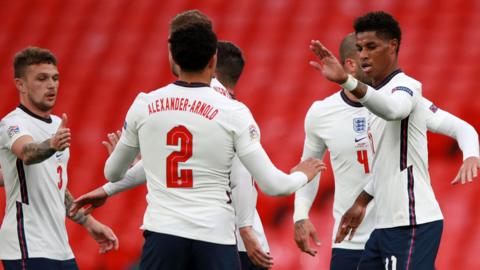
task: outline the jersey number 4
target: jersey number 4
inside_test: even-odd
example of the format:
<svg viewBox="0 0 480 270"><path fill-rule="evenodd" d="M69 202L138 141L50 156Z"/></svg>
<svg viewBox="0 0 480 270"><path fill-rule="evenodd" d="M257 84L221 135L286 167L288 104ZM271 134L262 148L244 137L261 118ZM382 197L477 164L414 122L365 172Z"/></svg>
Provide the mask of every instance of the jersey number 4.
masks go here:
<svg viewBox="0 0 480 270"><path fill-rule="evenodd" d="M357 161L364 166L364 170L367 175L370 171L369 170L368 153L367 150L358 150L357 153Z"/></svg>
<svg viewBox="0 0 480 270"><path fill-rule="evenodd" d="M166 159L166 172L167 180L166 185L170 188L189 188L193 187L193 173L191 169L184 169L180 170L180 175L178 167L179 162L186 162L192 155L193 137L190 131L184 126L176 126L169 131L167 135L167 145L172 146L176 146L180 145L180 150L172 152Z"/></svg>

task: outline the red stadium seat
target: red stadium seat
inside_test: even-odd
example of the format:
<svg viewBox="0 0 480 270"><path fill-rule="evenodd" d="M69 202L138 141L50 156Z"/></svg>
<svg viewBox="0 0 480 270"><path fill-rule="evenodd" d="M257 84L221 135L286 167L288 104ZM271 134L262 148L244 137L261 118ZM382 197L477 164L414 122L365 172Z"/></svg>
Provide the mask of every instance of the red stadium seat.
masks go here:
<svg viewBox="0 0 480 270"><path fill-rule="evenodd" d="M233 1L208 0L200 2L191 0L173 1L93 1L52 1L5 1L0 10L0 87L2 94L0 112L3 116L18 104L18 97L12 81L11 61L15 52L29 45L48 47L58 56L61 75L60 95L54 113L67 112L73 135L69 168L69 188L76 197L103 184L103 167L107 154L100 143L108 132L120 129L128 107L139 92L152 90L174 80L170 70L167 51L168 22L177 12L197 7L211 17L219 39L232 40L242 48L246 58L246 68L237 88L238 97L250 107L262 130L262 142L274 163L286 172L300 160L304 136L303 119L312 102L334 93L339 87L328 82L307 64L314 58L308 49L310 39L319 39L335 52L343 36L352 31L352 20L368 10L385 9L399 19L404 33L399 61L402 69L423 83L424 95L440 107L466 120L479 130L480 101L477 97L480 54L478 47L480 40L480 5L478 1L420 1L416 0L371 2L363 1L257 1L253 0ZM479 188L478 183L462 186L449 186L461 162L456 144L451 140L432 135L429 142L432 182L445 217L445 228L437 265L439 269L480 269L480 261L476 253L480 248L480 217L477 213ZM323 244L315 258L300 253L293 242L292 215L293 198L271 198L261 194L258 207L265 225L275 263L274 269L324 269L328 267L332 220L331 215L333 184L331 171L323 174L319 195L312 211L312 218L317 226ZM120 250L107 255L98 255L97 246L80 226L68 222L69 237L81 269L126 269L139 259L143 238L140 230L145 206L145 187L115 197L94 213L98 220L112 226L120 240ZM0 190L0 214L4 213L4 192Z"/></svg>

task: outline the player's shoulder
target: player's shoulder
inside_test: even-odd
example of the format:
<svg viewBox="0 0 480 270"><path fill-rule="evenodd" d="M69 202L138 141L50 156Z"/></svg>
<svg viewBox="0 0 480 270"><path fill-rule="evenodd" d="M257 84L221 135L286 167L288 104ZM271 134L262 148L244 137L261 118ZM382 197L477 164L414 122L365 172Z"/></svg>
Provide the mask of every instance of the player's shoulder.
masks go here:
<svg viewBox="0 0 480 270"><path fill-rule="evenodd" d="M326 113L327 113L330 108L338 106L340 104L342 104L341 95L340 96L341 91L339 91L321 100L317 100L313 102L309 109L308 114L322 115Z"/></svg>
<svg viewBox="0 0 480 270"><path fill-rule="evenodd" d="M394 87L405 87L412 88L418 91L420 91L422 86L421 82L408 75L403 72L400 72L400 73L393 77L391 83L393 88Z"/></svg>
<svg viewBox="0 0 480 270"><path fill-rule="evenodd" d="M27 119L27 114L23 112L20 108L18 108L18 107L11 111L1 119L2 122L15 121L22 121Z"/></svg>

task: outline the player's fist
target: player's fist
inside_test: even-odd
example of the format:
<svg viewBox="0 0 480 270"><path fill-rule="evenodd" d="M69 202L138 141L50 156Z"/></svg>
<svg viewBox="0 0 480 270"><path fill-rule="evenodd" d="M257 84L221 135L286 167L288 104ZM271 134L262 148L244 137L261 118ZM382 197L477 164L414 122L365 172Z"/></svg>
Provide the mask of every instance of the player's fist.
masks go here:
<svg viewBox="0 0 480 270"><path fill-rule="evenodd" d="M62 151L69 147L70 146L71 138L71 134L70 129L66 127L67 125L67 116L64 112L64 114L62 114L62 119L59 127L56 133L51 137L50 142L50 147L55 150L58 151Z"/></svg>
<svg viewBox="0 0 480 270"><path fill-rule="evenodd" d="M303 173L307 176L308 180L309 181L310 181L321 171L327 170L326 169L326 165L321 160L313 158L309 158L296 165L291 171L292 173L298 171Z"/></svg>

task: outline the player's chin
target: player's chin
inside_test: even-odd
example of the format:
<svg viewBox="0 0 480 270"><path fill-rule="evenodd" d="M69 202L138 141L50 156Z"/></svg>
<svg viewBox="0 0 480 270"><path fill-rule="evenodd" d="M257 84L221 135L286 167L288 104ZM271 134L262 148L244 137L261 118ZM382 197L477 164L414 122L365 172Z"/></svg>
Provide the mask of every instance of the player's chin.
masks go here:
<svg viewBox="0 0 480 270"><path fill-rule="evenodd" d="M45 98L41 104L41 108L43 111L47 111L52 109L55 106L56 102L56 97L52 97L54 98Z"/></svg>

